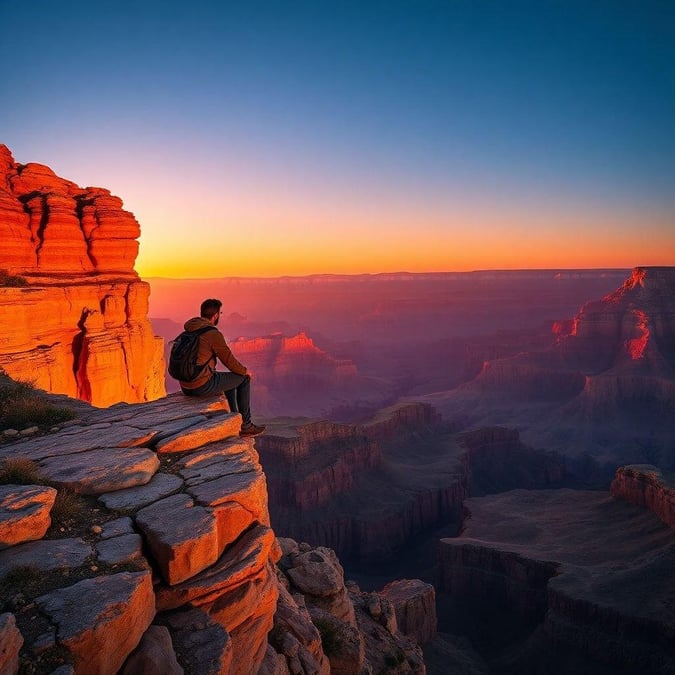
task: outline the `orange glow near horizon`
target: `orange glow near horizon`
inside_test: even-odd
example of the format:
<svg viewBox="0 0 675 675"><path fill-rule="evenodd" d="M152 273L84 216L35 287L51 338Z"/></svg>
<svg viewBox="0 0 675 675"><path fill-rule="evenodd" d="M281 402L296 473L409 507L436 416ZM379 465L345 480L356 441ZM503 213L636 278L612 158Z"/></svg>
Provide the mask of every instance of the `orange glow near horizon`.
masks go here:
<svg viewBox="0 0 675 675"><path fill-rule="evenodd" d="M419 214L425 226L417 226L410 213L386 217L382 226L369 217L347 214L344 226L334 214L321 214L315 219L295 213L277 214L273 228L261 220L240 214L245 226L236 226L234 219L203 221L199 227L187 228L177 223L170 227L168 218L163 221L161 240L154 242L150 232L141 234L140 254L135 267L142 277L211 278L230 276L262 277L397 272L457 272L483 269L587 268L630 268L641 265L675 266L675 233L665 217L650 217L651 237L640 239L639 220L636 216L595 214L589 218L574 214L490 214L479 216L467 211L443 219L431 214Z"/></svg>

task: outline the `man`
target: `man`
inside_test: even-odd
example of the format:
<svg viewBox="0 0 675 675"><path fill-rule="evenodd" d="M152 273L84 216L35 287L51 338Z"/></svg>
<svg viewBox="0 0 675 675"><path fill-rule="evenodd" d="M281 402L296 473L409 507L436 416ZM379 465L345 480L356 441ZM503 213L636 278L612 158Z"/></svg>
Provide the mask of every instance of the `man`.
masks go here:
<svg viewBox="0 0 675 675"><path fill-rule="evenodd" d="M250 408L250 377L245 366L238 361L228 346L222 333L216 329L203 331L199 338L198 364L206 364L197 379L191 382L180 382L183 393L189 396L201 396L225 393L232 412L239 412L242 416L243 421L240 436L254 436L260 434L265 430L265 426L259 426L252 423ZM220 318L222 302L217 299L207 299L200 306L200 317L191 318L184 325L184 330L191 332L209 326L217 326ZM217 359L231 372L216 372Z"/></svg>

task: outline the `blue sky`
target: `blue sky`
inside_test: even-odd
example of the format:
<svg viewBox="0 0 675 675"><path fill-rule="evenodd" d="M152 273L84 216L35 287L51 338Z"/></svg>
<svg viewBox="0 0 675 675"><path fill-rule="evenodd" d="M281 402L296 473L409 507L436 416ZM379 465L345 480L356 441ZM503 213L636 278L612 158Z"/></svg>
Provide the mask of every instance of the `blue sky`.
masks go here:
<svg viewBox="0 0 675 675"><path fill-rule="evenodd" d="M0 48L0 138L21 162L38 161L81 185L104 185L120 196L142 224L140 269L152 275L173 260L177 275L213 274L228 250L234 252L222 274L304 273L314 271L377 271L539 266L626 266L637 264L675 264L675 2L452 2L417 1L363 2L27 2L0 2L3 39ZM199 249L205 240L220 256L212 260ZM377 255L357 253L376 243ZM247 267L234 253L248 250Z"/></svg>

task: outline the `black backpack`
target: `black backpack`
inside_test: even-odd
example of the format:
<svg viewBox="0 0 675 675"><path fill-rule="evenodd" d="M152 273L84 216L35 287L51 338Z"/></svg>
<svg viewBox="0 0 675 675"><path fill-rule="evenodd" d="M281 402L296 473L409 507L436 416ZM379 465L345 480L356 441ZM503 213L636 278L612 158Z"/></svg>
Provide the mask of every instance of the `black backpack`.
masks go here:
<svg viewBox="0 0 675 675"><path fill-rule="evenodd" d="M197 362L200 336L207 331L213 329L215 330L215 326L209 325L193 331L185 331L178 335L172 342L172 346L169 359L168 372L173 378L183 382L192 382L199 376L203 369L211 359L205 363L200 365Z"/></svg>

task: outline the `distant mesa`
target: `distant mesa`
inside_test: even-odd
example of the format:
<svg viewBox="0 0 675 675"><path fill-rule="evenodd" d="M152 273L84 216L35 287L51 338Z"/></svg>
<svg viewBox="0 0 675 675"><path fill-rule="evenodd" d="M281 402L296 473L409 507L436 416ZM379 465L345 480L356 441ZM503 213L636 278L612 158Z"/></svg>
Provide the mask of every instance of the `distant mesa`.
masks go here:
<svg viewBox="0 0 675 675"><path fill-rule="evenodd" d="M100 407L120 402L143 402L165 395L162 339L155 336L148 318L149 285L141 281L134 269L141 228L133 215L122 208L122 200L103 188L83 187L56 175L49 167L35 163L22 164L15 162L9 149L0 143L0 239L3 243L0 259L0 365L13 379L29 380L44 390L82 399Z"/></svg>

